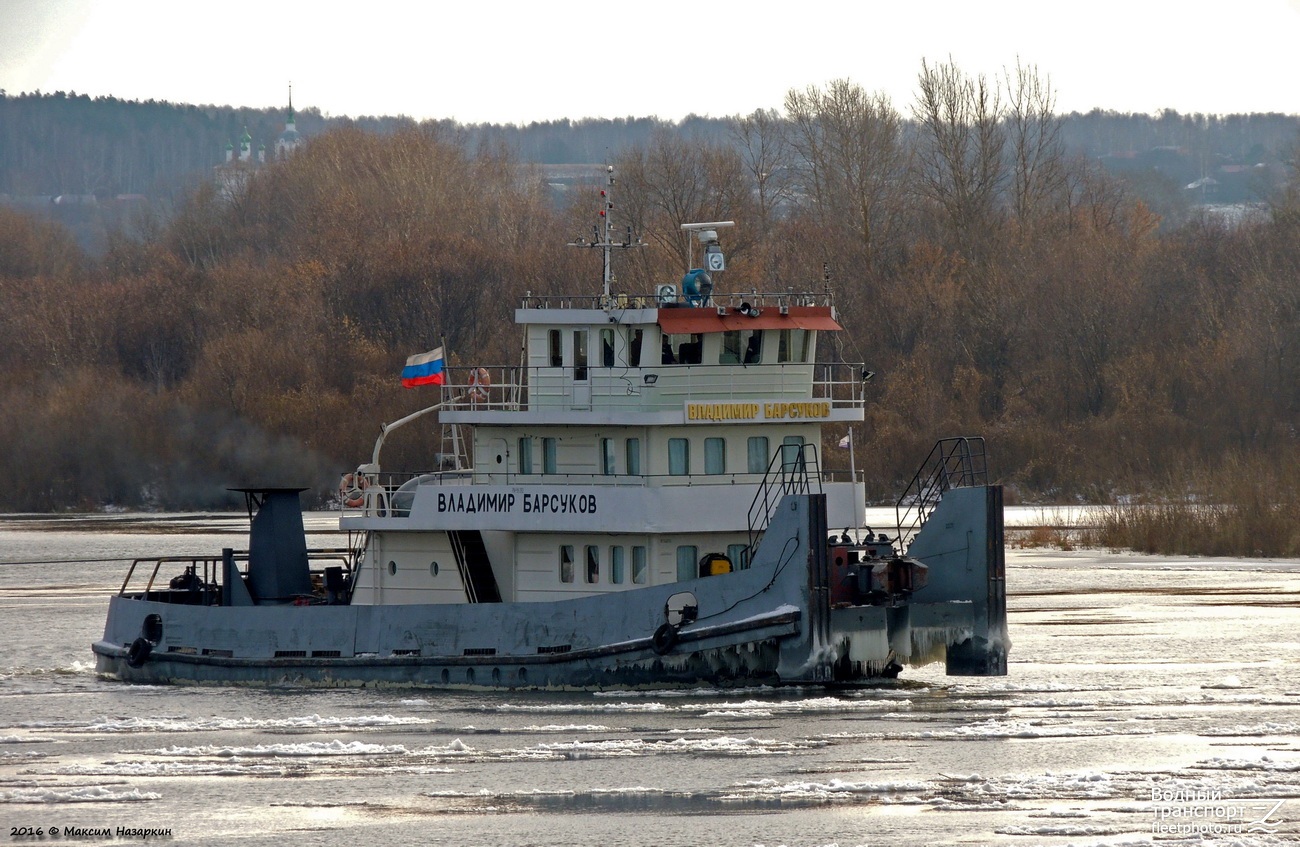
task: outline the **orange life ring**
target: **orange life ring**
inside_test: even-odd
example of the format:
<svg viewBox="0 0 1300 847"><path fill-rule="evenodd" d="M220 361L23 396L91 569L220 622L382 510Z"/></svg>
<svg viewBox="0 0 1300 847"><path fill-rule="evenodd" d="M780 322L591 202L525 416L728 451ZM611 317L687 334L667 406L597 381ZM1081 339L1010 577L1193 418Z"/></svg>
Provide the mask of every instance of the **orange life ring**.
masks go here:
<svg viewBox="0 0 1300 847"><path fill-rule="evenodd" d="M469 390L468 392L472 399L479 400L486 400L489 395L489 389L491 385L490 375L486 368L480 367L471 372L468 383Z"/></svg>
<svg viewBox="0 0 1300 847"><path fill-rule="evenodd" d="M348 473L343 476L339 488L339 495L345 506L351 508L357 508L363 506L365 499L365 492L370 484L366 476L354 473Z"/></svg>

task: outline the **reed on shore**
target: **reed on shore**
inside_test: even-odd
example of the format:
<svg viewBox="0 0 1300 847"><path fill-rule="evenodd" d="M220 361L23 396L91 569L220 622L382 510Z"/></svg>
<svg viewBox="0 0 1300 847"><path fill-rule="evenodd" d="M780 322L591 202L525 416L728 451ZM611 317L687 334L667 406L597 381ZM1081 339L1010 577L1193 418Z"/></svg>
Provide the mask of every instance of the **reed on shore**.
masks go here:
<svg viewBox="0 0 1300 847"><path fill-rule="evenodd" d="M1294 472L1297 467L1295 455L1262 457L1232 454L1214 469L1202 469L1171 485L1165 494L1103 508L1092 525L1082 532L1084 545L1168 555L1239 556L1290 558L1300 557L1300 480Z"/></svg>

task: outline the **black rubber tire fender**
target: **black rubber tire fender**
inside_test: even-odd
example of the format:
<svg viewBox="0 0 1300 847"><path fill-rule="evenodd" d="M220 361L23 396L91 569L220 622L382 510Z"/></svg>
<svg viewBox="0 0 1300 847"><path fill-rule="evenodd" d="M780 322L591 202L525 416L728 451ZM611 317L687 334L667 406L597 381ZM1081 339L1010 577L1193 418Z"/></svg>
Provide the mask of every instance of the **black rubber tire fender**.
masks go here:
<svg viewBox="0 0 1300 847"><path fill-rule="evenodd" d="M128 665L133 668L139 668L143 666L148 659L153 649L153 644L143 637L138 637L130 646L128 650L126 660Z"/></svg>
<svg viewBox="0 0 1300 847"><path fill-rule="evenodd" d="M652 646L655 653L662 656L671 651L676 644L678 639L678 633L677 628L667 623L663 623L655 632L652 641Z"/></svg>

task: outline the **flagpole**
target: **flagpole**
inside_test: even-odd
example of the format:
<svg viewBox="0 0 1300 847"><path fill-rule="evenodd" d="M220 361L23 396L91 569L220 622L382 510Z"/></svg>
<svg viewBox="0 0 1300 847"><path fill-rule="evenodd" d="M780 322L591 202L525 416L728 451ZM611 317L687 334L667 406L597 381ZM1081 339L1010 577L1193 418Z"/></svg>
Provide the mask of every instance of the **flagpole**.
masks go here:
<svg viewBox="0 0 1300 847"><path fill-rule="evenodd" d="M865 525L865 505L864 501L865 491L862 499L858 497L856 487L858 479L856 470L855 453L852 425L848 430L851 472L851 487L855 504L855 518L858 530Z"/></svg>

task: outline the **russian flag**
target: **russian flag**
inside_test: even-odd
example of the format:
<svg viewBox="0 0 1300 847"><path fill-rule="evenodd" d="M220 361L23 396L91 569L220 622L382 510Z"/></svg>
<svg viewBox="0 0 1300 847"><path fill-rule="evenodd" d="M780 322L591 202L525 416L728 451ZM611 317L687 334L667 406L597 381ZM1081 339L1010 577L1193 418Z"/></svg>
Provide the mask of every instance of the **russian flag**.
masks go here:
<svg viewBox="0 0 1300 847"><path fill-rule="evenodd" d="M429 384L440 385L444 383L444 357L443 348L439 347L432 351L412 356L407 359L401 375L401 380L404 387L409 388Z"/></svg>

